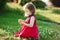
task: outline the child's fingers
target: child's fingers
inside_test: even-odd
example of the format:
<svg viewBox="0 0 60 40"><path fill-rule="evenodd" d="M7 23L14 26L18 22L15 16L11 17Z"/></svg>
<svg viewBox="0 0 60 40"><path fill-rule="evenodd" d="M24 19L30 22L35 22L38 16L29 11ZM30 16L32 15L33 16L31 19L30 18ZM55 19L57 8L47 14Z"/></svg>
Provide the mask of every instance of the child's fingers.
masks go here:
<svg viewBox="0 0 60 40"><path fill-rule="evenodd" d="M19 22L24 22L24 20L19 20Z"/></svg>
<svg viewBox="0 0 60 40"><path fill-rule="evenodd" d="M23 19L18 19L18 23L19 22Z"/></svg>
<svg viewBox="0 0 60 40"><path fill-rule="evenodd" d="M23 19L18 19L18 21L21 20Z"/></svg>

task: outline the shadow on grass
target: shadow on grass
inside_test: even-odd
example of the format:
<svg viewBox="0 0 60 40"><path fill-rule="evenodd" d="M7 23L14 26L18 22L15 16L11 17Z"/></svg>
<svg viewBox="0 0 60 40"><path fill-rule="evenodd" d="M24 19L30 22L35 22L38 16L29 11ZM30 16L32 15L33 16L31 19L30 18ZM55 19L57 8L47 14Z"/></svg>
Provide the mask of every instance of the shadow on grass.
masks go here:
<svg viewBox="0 0 60 40"><path fill-rule="evenodd" d="M6 8L6 11L4 12L0 11L0 16L5 17L10 17L19 18L26 19L21 16L24 16L24 11L20 9L16 8L15 9L8 6L8 5L4 8Z"/></svg>
<svg viewBox="0 0 60 40"><path fill-rule="evenodd" d="M5 7L6 11L5 12L1 11L0 10L0 15L2 15L10 13L11 14L12 13L20 15L23 15L24 13L24 11L17 8L14 8L16 9L9 7L8 5Z"/></svg>
<svg viewBox="0 0 60 40"><path fill-rule="evenodd" d="M36 14L37 20L48 22L53 23L59 24L60 26L60 23L55 22L55 21L50 20L50 19L39 14Z"/></svg>
<svg viewBox="0 0 60 40"><path fill-rule="evenodd" d="M60 14L60 9L54 9L53 8L52 13L56 14Z"/></svg>
<svg viewBox="0 0 60 40"><path fill-rule="evenodd" d="M38 8L36 9L45 10L50 10L47 8Z"/></svg>

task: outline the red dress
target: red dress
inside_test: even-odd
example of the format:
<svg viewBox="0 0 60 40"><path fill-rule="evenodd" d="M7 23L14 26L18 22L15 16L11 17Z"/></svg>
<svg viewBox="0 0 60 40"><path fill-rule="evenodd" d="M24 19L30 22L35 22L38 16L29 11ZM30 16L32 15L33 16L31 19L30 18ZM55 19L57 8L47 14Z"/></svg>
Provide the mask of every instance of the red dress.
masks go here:
<svg viewBox="0 0 60 40"><path fill-rule="evenodd" d="M33 27L29 27L25 25L24 24L18 33L17 31L14 35L17 37L28 38L39 38L38 29L38 28L36 24L36 19L34 15L34 19L35 18ZM26 23L28 23L29 25L31 17L30 15L27 19Z"/></svg>

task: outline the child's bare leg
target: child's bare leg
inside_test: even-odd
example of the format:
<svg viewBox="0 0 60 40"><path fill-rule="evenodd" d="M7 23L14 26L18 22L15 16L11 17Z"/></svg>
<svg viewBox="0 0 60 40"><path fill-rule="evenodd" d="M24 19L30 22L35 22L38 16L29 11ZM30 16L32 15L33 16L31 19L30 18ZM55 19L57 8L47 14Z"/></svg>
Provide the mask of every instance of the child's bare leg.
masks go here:
<svg viewBox="0 0 60 40"><path fill-rule="evenodd" d="M23 38L23 40L27 40L27 38Z"/></svg>

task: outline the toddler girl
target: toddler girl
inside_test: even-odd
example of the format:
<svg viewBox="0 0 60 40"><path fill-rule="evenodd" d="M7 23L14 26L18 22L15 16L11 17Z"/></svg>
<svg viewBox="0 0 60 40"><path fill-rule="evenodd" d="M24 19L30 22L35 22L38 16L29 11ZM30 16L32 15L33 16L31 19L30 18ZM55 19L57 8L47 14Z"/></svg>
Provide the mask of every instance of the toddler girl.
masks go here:
<svg viewBox="0 0 60 40"><path fill-rule="evenodd" d="M14 34L16 38L17 37L23 38L23 40L28 40L26 39L31 38L31 40L36 39L37 40L39 38L38 29L38 25L37 27L36 23L35 10L35 6L30 2L24 5L24 7L25 15L27 15L27 19L25 21L21 19L20 19L17 21L21 24L23 24L23 25L19 32L17 32Z"/></svg>

